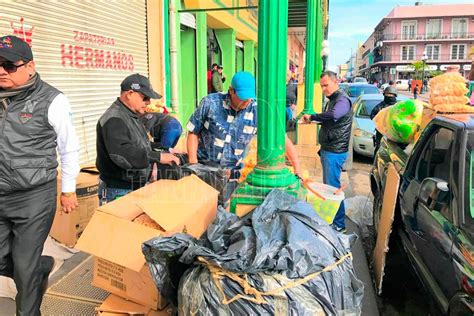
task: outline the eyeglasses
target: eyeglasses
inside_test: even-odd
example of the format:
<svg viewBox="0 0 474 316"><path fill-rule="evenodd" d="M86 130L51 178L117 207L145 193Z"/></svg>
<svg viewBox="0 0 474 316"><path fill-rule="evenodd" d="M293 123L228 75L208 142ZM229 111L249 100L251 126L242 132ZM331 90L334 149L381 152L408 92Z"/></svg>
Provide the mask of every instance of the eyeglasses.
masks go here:
<svg viewBox="0 0 474 316"><path fill-rule="evenodd" d="M143 101L146 102L150 101L151 98L147 96L143 96Z"/></svg>
<svg viewBox="0 0 474 316"><path fill-rule="evenodd" d="M15 65L14 63L10 62L5 62L1 64L0 63L0 67L2 67L6 72L11 73L15 73L17 70L19 68L26 65L25 63L24 63L20 65Z"/></svg>

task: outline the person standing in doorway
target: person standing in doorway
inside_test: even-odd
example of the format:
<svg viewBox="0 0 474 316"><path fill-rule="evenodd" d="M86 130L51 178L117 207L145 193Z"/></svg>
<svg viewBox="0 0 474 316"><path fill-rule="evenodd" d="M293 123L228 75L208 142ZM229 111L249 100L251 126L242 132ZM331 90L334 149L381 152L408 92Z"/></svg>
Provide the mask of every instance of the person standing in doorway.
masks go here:
<svg viewBox="0 0 474 316"><path fill-rule="evenodd" d="M223 83L225 82L226 78L224 74L223 73L223 67L220 65L218 65L216 70L213 71L212 76L211 82L212 84L211 93L222 92L223 92Z"/></svg>
<svg viewBox="0 0 474 316"><path fill-rule="evenodd" d="M340 178L344 163L346 159L350 141L353 116L351 111L352 103L346 94L339 88L337 80L337 74L331 71L325 71L320 77L320 84L323 93L329 100L324 113L310 115L306 113L302 118L304 123L309 123L312 121L320 122L321 126L319 137L319 142L321 146L320 154L323 171L323 182L337 188L341 187ZM346 232L345 217L345 208L343 201L331 225L337 232Z"/></svg>
<svg viewBox="0 0 474 316"><path fill-rule="evenodd" d="M57 151L60 155L61 165L61 208L63 212L70 213L77 207L76 188L76 178L79 172L79 143L72 122L70 105L66 96L55 88L43 81L37 71L32 51L28 44L17 37L10 35L0 37L0 121L2 133L0 140L0 274L14 279L18 292L16 298L16 316L39 316L42 299L47 287L48 276L54 266L54 258L47 256L42 256L43 246L52 225L57 205Z"/></svg>
<svg viewBox="0 0 474 316"><path fill-rule="evenodd" d="M297 98L298 83L296 79L295 74L292 74L290 79L287 84L286 89L286 120L288 121L293 119L293 115L295 110L296 110Z"/></svg>
<svg viewBox="0 0 474 316"><path fill-rule="evenodd" d="M212 74L214 70L218 70L217 69L218 64L217 63L213 63L210 70L207 71L207 78L208 90L208 94L211 93L212 89Z"/></svg>

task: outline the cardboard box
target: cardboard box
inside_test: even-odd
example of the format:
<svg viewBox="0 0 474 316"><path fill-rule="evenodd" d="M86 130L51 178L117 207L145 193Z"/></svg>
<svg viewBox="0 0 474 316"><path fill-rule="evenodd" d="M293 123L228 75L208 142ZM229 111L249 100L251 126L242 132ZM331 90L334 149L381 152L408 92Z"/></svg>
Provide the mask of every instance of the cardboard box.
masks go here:
<svg viewBox="0 0 474 316"><path fill-rule="evenodd" d="M299 145L313 145L313 146L318 144L317 133L317 124L297 124L297 135L296 144Z"/></svg>
<svg viewBox="0 0 474 316"><path fill-rule="evenodd" d="M76 180L76 193L79 206L71 213L67 214L61 211L60 195L61 193L61 179L59 175L57 179L58 183L58 194L57 209L50 233L51 236L58 241L70 247L74 247L76 243L98 206L98 186L99 182L98 173L96 170L87 168L88 169L82 169Z"/></svg>
<svg viewBox="0 0 474 316"><path fill-rule="evenodd" d="M171 311L166 310L158 311L152 310L148 307L144 306L128 301L117 296L112 294L103 302L101 306L97 307L96 310L99 316L130 316L135 315L158 316L166 316L171 315Z"/></svg>
<svg viewBox="0 0 474 316"><path fill-rule="evenodd" d="M179 180L160 180L128 194L114 201L99 207L92 217L76 246L80 250L91 254L101 259L96 261L96 267L93 274L93 284L114 294L145 306L160 310L164 303L157 292L155 285L151 280L141 248L142 243L158 236L166 236L180 232L184 232L199 238L216 216L218 192L197 177L192 175ZM133 221L144 214L148 215L155 223L156 228L148 227ZM118 279L123 285L116 283ZM104 276L108 276L108 281Z"/></svg>

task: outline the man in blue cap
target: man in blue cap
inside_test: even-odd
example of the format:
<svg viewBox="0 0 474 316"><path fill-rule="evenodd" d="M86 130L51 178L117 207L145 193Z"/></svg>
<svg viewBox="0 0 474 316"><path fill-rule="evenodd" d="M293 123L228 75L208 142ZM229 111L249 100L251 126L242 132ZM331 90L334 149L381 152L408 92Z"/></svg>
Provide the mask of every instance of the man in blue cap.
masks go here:
<svg viewBox="0 0 474 316"><path fill-rule="evenodd" d="M248 72L237 72L233 77L227 94L218 93L210 94L202 99L198 107L192 115L187 125L189 133L187 139L187 146L190 163L214 164L226 169L229 177L229 182L223 193L223 200L227 201L237 186L245 150L257 131L257 118L256 85L254 76ZM290 140L286 138L287 155L295 170L296 175L300 172L296 151Z"/></svg>

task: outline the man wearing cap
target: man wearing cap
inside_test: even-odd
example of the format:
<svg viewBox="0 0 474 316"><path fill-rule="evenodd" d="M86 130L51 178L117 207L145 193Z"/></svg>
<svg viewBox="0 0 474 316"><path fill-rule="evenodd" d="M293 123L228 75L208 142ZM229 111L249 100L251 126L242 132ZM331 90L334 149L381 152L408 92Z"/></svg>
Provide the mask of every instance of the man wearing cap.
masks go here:
<svg viewBox="0 0 474 316"><path fill-rule="evenodd" d="M120 97L109 107L99 120L97 126L97 141L96 145L97 151L96 165L100 174L99 195L100 203L109 202L132 191L144 186L150 179L152 164L157 163L166 164L179 163L179 158L169 153L154 151L146 130L139 118L146 113L146 108L150 103L150 99L157 99L162 97L154 91L148 79L140 74L134 74L127 77L122 81Z"/></svg>
<svg viewBox="0 0 474 316"><path fill-rule="evenodd" d="M187 145L190 164L200 162L217 164L228 171L230 181L225 189L223 200L227 201L237 185L237 181L240 177L241 163L245 150L257 131L257 108L255 88L255 78L249 72L237 72L233 77L227 94L216 93L208 95L201 100L200 104L191 117L187 125L188 132ZM286 137L287 156L294 167L296 175L300 173L296 151L290 140Z"/></svg>
<svg viewBox="0 0 474 316"><path fill-rule="evenodd" d="M383 109L389 106L394 105L397 101L397 96L398 92L397 92L396 88L392 87L393 86L388 86L384 91L383 96L384 94L384 100L377 104L372 110L370 114L370 117L372 121L378 113ZM374 145L375 149L374 152L375 154L378 150L380 146L380 142L383 136L378 130L376 130L376 134L374 138Z"/></svg>
<svg viewBox="0 0 474 316"><path fill-rule="evenodd" d="M57 150L60 154L61 166L61 195L60 199L63 211L69 213L77 206L76 189L76 178L79 172L79 143L72 123L70 104L65 95L42 80L36 71L31 48L23 41L14 35L0 37L0 128L2 132L0 139L0 274L14 279L18 292L16 298L16 315L40 315L40 307L50 271L54 264L54 258L47 256L41 256L44 242L50 230L56 210L57 186Z"/></svg>
<svg viewBox="0 0 474 316"><path fill-rule="evenodd" d="M221 65L217 65L216 70L213 70L212 74L211 83L212 87L211 88L211 93L222 92L223 92L223 83L225 82L226 78L223 74L223 68Z"/></svg>
<svg viewBox="0 0 474 316"><path fill-rule="evenodd" d="M215 71L213 70L217 70L218 65L217 63L213 63L210 70L207 71L207 79L208 89L208 93L211 93L212 91L212 73Z"/></svg>

